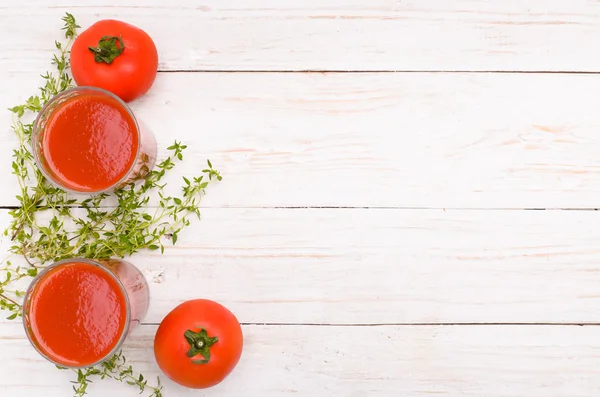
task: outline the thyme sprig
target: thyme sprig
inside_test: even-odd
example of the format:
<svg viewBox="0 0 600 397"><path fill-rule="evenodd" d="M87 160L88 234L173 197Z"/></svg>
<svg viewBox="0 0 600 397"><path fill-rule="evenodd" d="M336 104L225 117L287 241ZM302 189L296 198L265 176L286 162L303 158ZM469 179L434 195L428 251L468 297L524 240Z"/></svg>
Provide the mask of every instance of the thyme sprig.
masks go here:
<svg viewBox="0 0 600 397"><path fill-rule="evenodd" d="M69 57L71 45L77 36L78 26L73 15L67 13L63 18L65 43L55 42L57 53L51 60L57 71L42 75L44 83L39 89L39 94L31 96L22 104L9 109L13 115L13 130L18 140L18 146L13 152L12 171L19 185L18 206L9 212L12 219L4 235L11 240L10 254L20 256L27 263L18 267L8 260L0 262L0 310L9 311L9 320L22 316L22 298L24 293L19 282L36 276L39 269L52 262L70 257L82 257L100 259L129 256L143 249L164 251L166 238L175 244L182 229L190 224L191 219L200 217L200 201L210 183L223 180L220 174L207 160L208 167L192 178L183 177L181 195L170 197L165 192L164 176L179 163L187 146L177 141L167 148L170 154L137 183L131 183L110 194L100 194L84 199L77 198L49 183L36 165L31 151L32 119L52 97L74 85L69 72ZM150 386L141 374L135 374L121 352L95 367L75 371L77 375L73 388L76 397L84 396L92 378L110 378L139 387L140 393L151 391L151 397L162 397L160 379L157 386Z"/></svg>
<svg viewBox="0 0 600 397"><path fill-rule="evenodd" d="M149 385L147 379L141 374L135 374L132 366L127 364L127 361L121 350L111 358L95 367L83 369L72 369L77 375L77 379L71 382L73 384L74 397L82 397L87 394L87 388L92 383L94 378L98 378L102 380L108 378L116 380L120 382L124 382L132 386L137 386L141 393L148 391L152 393L148 397L162 397L162 386L159 378L157 376L157 382L156 386ZM60 369L67 369L60 367L56 367Z"/></svg>

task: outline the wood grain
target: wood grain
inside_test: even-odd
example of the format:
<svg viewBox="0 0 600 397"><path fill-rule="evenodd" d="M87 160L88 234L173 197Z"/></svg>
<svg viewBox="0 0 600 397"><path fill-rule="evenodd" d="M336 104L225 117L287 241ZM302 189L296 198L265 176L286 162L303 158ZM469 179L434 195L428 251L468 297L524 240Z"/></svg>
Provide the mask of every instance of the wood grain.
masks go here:
<svg viewBox="0 0 600 397"><path fill-rule="evenodd" d="M168 246L165 253L141 253L130 259L146 274L151 290L151 305L145 323L157 323L175 306L185 300L203 297L223 302L245 323L369 324L462 323L600 323L600 250L598 246L600 213L583 211L477 211L342 209L209 209L203 210L203 219L180 234L177 246ZM6 251L9 243L6 237L0 242L0 251ZM8 221L4 210L0 217L2 226Z"/></svg>
<svg viewBox="0 0 600 397"><path fill-rule="evenodd" d="M172 0L128 0L30 1L2 0L0 18L6 39L0 41L0 110L17 104L34 92L49 64L64 12L72 12L84 29L100 18L119 18L148 30L159 48L161 72L150 94L132 104L137 115L156 132L161 157L174 138L189 144L188 157L169 179L172 191L183 175L196 175L209 157L226 178L209 190L201 222L195 222L164 255L144 252L129 259L143 270L151 287L151 307L145 322L125 344L126 355L148 378L160 374L152 356L153 333L164 315L183 300L201 297L217 300L231 309L244 324L245 348L239 367L224 384L205 392L182 389L166 379L166 396L337 396L586 397L600 394L598 325L600 301L600 213L593 211L521 211L525 208L599 208L600 191L600 123L594 93L600 89L600 81L594 74L529 72L599 72L600 2L529 0L484 1L386 0ZM70 395L72 373L57 371L30 348L20 324L1 317L0 322L0 394L18 397ZM10 157L16 142L9 129L10 113L0 111L0 207L15 205L16 185L10 173ZM104 381L93 384L89 397L139 395L123 385ZM8 224L8 210L0 209L0 229ZM0 235L0 251L6 252L11 241Z"/></svg>
<svg viewBox="0 0 600 397"><path fill-rule="evenodd" d="M161 0L138 1L86 0L56 2L52 0L4 0L0 6L0 17L5 35L11 39L0 42L0 70L43 72L55 38L59 37L60 19L66 11L73 13L84 29L102 18L118 18L142 27L153 37L159 49L161 70L340 70L397 71L401 70L556 71L600 71L600 58L595 44L600 37L599 24L600 6L597 2L582 0L558 1L536 0L474 1L396 0L248 0L243 2L216 0L176 0L167 5Z"/></svg>
<svg viewBox="0 0 600 397"><path fill-rule="evenodd" d="M175 138L190 145L184 167L175 170L172 182L179 184L183 175L197 175L209 157L226 178L207 195L206 205L222 207L323 206L440 208L597 208L600 204L600 120L592 94L600 90L600 80L593 75L553 74L507 74L363 73L355 74L217 73L162 73L149 94L132 105L137 114L156 134L162 157ZM4 110L0 116L0 178L6 182L0 192L0 205L15 205L16 184L11 181L9 160L16 142L9 129L10 113ZM0 97L0 110L25 100L40 82L32 73L11 73Z"/></svg>
<svg viewBox="0 0 600 397"><path fill-rule="evenodd" d="M379 396L428 396L503 397L516 396L541 397L586 397L600 394L600 385L598 327L557 326L426 326L340 327L282 326L253 326L243 326L245 349L239 365L225 382L205 392L181 388L164 377L165 396L189 396L208 395L217 397L243 394L251 397L292 396L333 396L356 397ZM0 347L4 353L0 364L0 378L4 389L10 390L10 397L29 397L35 394L68 395L73 374L57 370L38 356L23 337L21 325L15 324L0 324ZM136 368L151 379L159 374L152 351L155 326L143 326L135 331L135 336L126 343L124 351ZM135 397L137 393L127 386L104 380L90 385L90 397L97 397L109 394L121 397Z"/></svg>

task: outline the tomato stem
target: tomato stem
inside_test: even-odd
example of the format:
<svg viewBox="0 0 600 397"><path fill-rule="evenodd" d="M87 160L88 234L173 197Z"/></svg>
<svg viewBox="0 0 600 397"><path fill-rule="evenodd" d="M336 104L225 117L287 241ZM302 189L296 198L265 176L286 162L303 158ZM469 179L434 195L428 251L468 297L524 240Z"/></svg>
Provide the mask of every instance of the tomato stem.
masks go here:
<svg viewBox="0 0 600 397"><path fill-rule="evenodd" d="M94 58L97 63L103 62L107 64L111 64L124 50L125 46L121 36L102 36L98 43L98 47L88 47L90 51L94 52ZM116 46L118 42L120 46Z"/></svg>
<svg viewBox="0 0 600 397"><path fill-rule="evenodd" d="M192 360L192 363L197 364L205 364L209 362L211 357L210 350L211 346L218 342L218 337L209 337L206 329L201 328L199 332L195 332L191 330L185 330L184 337L190 346L190 348L187 353L188 357L192 358L198 355L202 355L204 359L200 360Z"/></svg>

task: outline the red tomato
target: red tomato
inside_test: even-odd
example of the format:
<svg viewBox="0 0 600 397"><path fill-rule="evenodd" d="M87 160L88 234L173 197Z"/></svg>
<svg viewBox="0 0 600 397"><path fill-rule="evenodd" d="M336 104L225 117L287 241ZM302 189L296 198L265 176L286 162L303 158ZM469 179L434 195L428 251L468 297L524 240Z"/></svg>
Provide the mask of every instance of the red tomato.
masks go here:
<svg viewBox="0 0 600 397"><path fill-rule="evenodd" d="M127 102L134 100L147 92L154 82L158 67L158 54L154 42L146 32L130 24L116 20L102 20L93 24L76 38L71 49L70 61L73 78L78 86L93 86L102 88L111 92Z"/></svg>
<svg viewBox="0 0 600 397"><path fill-rule="evenodd" d="M243 337L240 325L233 313L223 306L213 301L201 299L184 302L171 311L162 321L157 331L154 342L154 353L158 365L168 378L185 387L198 389L211 387L223 381L232 371L240 359L243 346Z"/></svg>

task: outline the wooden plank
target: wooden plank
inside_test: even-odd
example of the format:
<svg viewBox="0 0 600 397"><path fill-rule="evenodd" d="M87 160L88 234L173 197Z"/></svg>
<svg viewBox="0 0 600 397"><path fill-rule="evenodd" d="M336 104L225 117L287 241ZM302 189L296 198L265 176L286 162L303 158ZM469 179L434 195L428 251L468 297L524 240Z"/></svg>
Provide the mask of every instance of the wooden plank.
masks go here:
<svg viewBox="0 0 600 397"><path fill-rule="evenodd" d="M424 323L600 323L600 285L599 212L577 211L478 211L339 209L204 209L202 219L180 234L178 244L167 248L165 253L141 253L130 259L142 269L150 283L152 302L145 322L156 323L172 308L184 300L204 297L224 302L244 323L377 324ZM6 252L9 242L4 236L0 251ZM7 214L3 211L1 225L7 225Z"/></svg>
<svg viewBox="0 0 600 397"><path fill-rule="evenodd" d="M173 0L167 5L161 0L136 1L86 0L57 2L50 0L4 0L0 8L0 18L6 36L12 39L0 42L0 69L38 71L45 66L55 39L59 37L60 19L66 11L73 13L84 28L102 18L118 18L146 29L156 42L160 52L160 69L166 70L455 70L600 71L600 61L595 44L600 37L598 22L600 12L599 3L582 0L561 1L531 0L480 1L460 0L449 2L430 0L399 1L395 0L262 0L233 1L213 0Z"/></svg>
<svg viewBox="0 0 600 397"><path fill-rule="evenodd" d="M136 112L155 132L162 156L175 138L190 145L184 167L174 171L174 181L179 184L182 175L196 175L209 157L224 174L225 180L207 196L206 205L224 207L320 206L467 208L594 208L600 205L600 120L592 94L600 90L600 80L593 75L551 74L447 74L426 73L373 74L199 73L165 73L160 75L150 94L132 104ZM16 141L9 130L10 114L4 110L0 115L0 158L8 159L0 164L6 182L0 192L0 205L15 205L16 184L10 181L10 157ZM5 109L25 99L40 82L30 73L11 73L0 97L0 109Z"/></svg>
<svg viewBox="0 0 600 397"><path fill-rule="evenodd" d="M229 378L206 393L216 397L238 395L265 397L286 395L303 396L431 396L506 397L513 396L546 397L586 397L600 394L600 359L597 352L600 348L597 327L559 326L408 326L358 327L268 326L252 325L243 327L245 346L241 361ZM2 391L12 397L28 397L39 394L68 395L73 374L57 370L38 356L23 337L21 326L2 324L0 328L0 347L4 353L0 364L0 373L4 373ZM150 379L159 374L152 351L155 326L143 326L133 334L124 351L137 369ZM97 381L90 385L89 396L96 397L110 394L126 397L138 395L133 389L110 380ZM181 388L164 377L165 396L197 396L199 391Z"/></svg>

